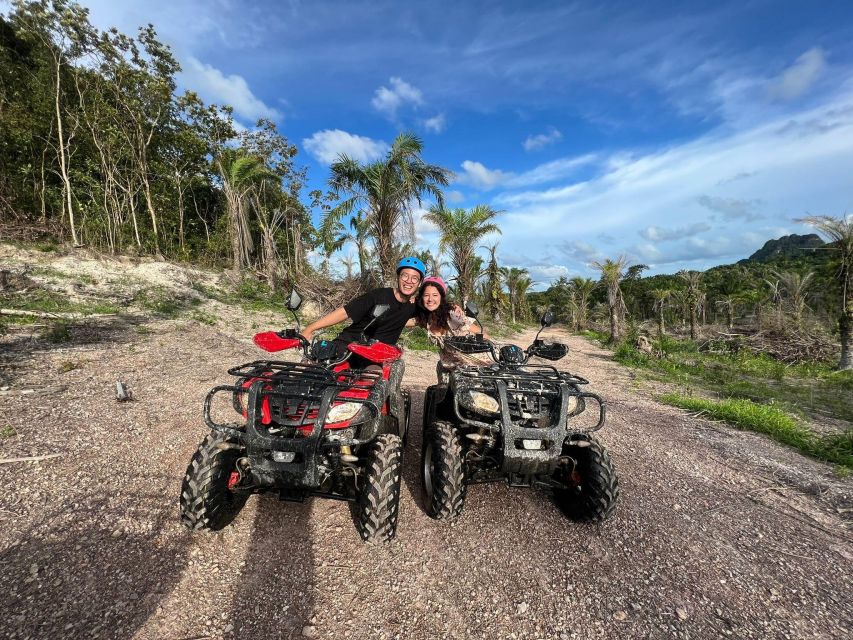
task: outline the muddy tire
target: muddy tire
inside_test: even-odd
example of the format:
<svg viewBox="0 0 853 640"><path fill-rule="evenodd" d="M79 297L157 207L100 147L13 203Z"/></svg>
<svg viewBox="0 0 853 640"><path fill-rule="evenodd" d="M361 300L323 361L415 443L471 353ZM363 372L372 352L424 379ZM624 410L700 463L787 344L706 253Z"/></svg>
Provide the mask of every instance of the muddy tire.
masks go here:
<svg viewBox="0 0 853 640"><path fill-rule="evenodd" d="M561 465L555 472L556 479L569 487L565 489L554 490L555 501L564 514L573 520L584 521L602 521L612 513L619 495L618 479L608 452L597 440L589 438L589 446L582 447L565 445L561 454L571 457L578 462L573 470L571 465Z"/></svg>
<svg viewBox="0 0 853 640"><path fill-rule="evenodd" d="M201 443L192 458L183 480L180 499L181 522L192 531L207 530L217 531L228 525L241 510L249 496L247 492L233 491L228 488L228 483L231 473L236 471L236 461L242 454L242 450L236 441L216 432L211 432Z"/></svg>
<svg viewBox="0 0 853 640"><path fill-rule="evenodd" d="M378 436L368 447L363 476L360 482L360 489L356 509L356 526L362 539L375 544L387 542L393 539L396 533L399 505L403 446L399 436L392 434L384 434Z"/></svg>
<svg viewBox="0 0 853 640"><path fill-rule="evenodd" d="M436 519L453 519L461 514L466 495L466 488L462 455L462 447L459 437L451 424L441 421L435 421L426 428L423 434L421 466L424 503L428 515Z"/></svg>

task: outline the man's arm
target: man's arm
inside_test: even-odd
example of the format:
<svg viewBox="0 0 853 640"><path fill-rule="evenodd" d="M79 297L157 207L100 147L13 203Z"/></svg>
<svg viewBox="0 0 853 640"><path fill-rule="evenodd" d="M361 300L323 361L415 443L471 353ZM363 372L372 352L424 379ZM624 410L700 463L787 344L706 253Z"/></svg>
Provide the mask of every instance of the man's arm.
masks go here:
<svg viewBox="0 0 853 640"><path fill-rule="evenodd" d="M342 307L337 309L322 317L309 325L302 331L302 335L310 342L314 332L320 329L326 328L345 321L349 317L345 309Z"/></svg>

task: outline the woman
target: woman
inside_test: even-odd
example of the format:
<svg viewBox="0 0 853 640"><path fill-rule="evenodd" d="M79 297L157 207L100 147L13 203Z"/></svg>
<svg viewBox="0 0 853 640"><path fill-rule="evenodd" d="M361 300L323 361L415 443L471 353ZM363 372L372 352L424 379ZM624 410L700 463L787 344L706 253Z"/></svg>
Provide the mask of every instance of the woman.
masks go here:
<svg viewBox="0 0 853 640"><path fill-rule="evenodd" d="M458 306L450 304L446 299L448 285L439 277L429 277L423 281L416 303L416 315L406 326L419 326L425 329L431 342L440 348L439 361L437 368L439 382L444 382L448 371L461 364L485 365L490 363L472 356L463 354L449 346L445 346L444 339L448 337L454 337L480 333L480 327L471 319L466 317Z"/></svg>

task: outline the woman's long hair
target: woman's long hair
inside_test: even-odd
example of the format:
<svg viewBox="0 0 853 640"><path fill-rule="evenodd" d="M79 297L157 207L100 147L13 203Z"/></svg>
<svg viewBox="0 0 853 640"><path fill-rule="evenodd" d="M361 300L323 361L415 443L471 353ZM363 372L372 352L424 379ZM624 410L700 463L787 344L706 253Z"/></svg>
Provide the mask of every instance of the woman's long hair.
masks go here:
<svg viewBox="0 0 853 640"><path fill-rule="evenodd" d="M428 283L423 285L418 293L416 307L416 325L426 329L431 328L438 333L444 333L448 332L450 328L449 319L451 309L451 305L447 301L445 293L440 286L432 283ZM437 309L433 311L427 310L423 305L423 295L427 287L433 287L438 291L441 301Z"/></svg>

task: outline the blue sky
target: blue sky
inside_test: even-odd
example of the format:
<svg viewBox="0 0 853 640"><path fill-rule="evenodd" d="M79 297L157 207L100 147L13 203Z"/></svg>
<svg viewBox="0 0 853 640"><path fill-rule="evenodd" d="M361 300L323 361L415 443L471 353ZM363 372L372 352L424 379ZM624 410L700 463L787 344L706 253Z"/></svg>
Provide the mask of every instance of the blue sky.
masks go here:
<svg viewBox="0 0 853 640"><path fill-rule="evenodd" d="M452 207L487 203L502 211L499 255L505 263L527 267L542 286L559 275L592 275L589 261L622 254L652 267L650 273L703 268L748 256L771 237L808 230L792 220L807 214L844 215L851 212L853 145L853 3L753 1L701 3L619 2L301 2L206 0L84 0L96 25L133 33L137 26L151 21L183 65L182 86L196 90L208 101L231 103L245 125L262 115L276 119L282 132L298 145L313 186L325 186L329 162L341 150L367 161L380 155L399 130L413 130L425 139L425 159L450 168L457 174L447 193ZM422 244L435 246L436 232L419 218L417 228Z"/></svg>

